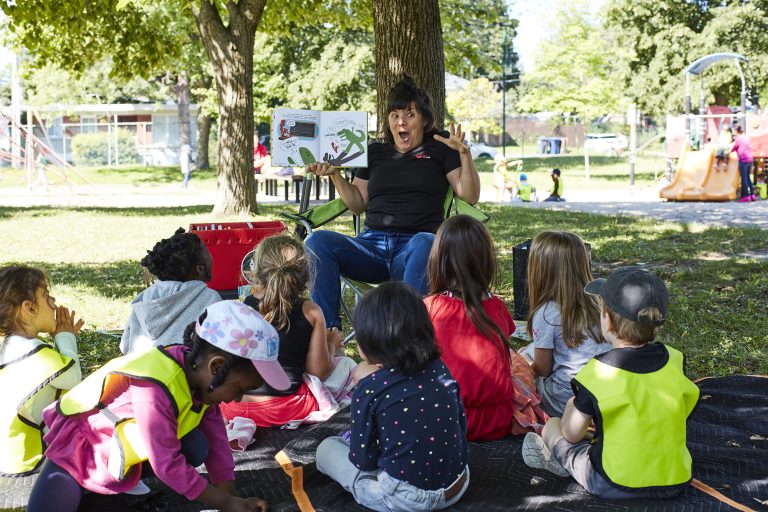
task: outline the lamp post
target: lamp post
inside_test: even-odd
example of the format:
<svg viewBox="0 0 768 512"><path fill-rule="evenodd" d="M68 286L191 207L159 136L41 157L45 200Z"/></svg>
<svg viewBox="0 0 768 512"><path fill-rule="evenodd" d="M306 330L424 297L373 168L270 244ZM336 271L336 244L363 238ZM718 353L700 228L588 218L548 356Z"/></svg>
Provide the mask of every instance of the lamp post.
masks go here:
<svg viewBox="0 0 768 512"><path fill-rule="evenodd" d="M506 158L506 74L508 54L507 50L508 38L508 31L506 26L504 26L504 36L502 50L502 136L502 152L504 157Z"/></svg>

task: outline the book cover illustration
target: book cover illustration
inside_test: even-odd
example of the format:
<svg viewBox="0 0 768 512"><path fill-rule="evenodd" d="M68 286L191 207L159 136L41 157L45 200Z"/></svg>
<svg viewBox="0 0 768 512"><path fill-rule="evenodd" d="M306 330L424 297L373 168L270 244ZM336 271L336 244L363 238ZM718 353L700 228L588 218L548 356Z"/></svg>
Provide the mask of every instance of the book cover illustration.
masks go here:
<svg viewBox="0 0 768 512"><path fill-rule="evenodd" d="M346 167L367 167L367 112L324 111L289 109L277 108L272 114L272 161L275 166L303 166L318 161L325 161L335 166Z"/></svg>

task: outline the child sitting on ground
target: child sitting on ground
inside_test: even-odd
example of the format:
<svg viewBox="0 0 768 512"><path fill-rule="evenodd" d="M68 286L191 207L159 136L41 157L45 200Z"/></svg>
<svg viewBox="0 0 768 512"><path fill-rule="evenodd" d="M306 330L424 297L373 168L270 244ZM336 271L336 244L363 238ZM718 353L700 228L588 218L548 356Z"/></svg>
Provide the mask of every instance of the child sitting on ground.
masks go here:
<svg viewBox="0 0 768 512"><path fill-rule="evenodd" d="M143 474L154 475L175 491L191 500L199 500L211 508L227 511L267 511L266 501L236 497L234 463L218 404L240 398L247 390L259 387L265 382L277 389L286 389L290 383L277 360L279 340L274 328L253 309L237 301L222 301L208 307L196 322L189 325L184 335L184 344L155 348L114 359L91 375L43 413L50 430L45 437L47 459L33 488L28 507L28 512L76 512L85 490L106 495L125 492L137 486ZM212 484L194 469L203 462Z"/></svg>
<svg viewBox="0 0 768 512"><path fill-rule="evenodd" d="M519 181L515 188L515 195L513 200L521 201L526 202L531 202L531 199L533 196L533 200L537 202L538 200L536 193L536 188L529 183L528 184L527 175L522 172L519 177Z"/></svg>
<svg viewBox="0 0 768 512"><path fill-rule="evenodd" d="M564 191L564 184L563 180L561 176L561 172L559 168L554 168L551 173L551 177L553 182L552 186L550 190L550 196L543 200L546 202L557 202L566 201L563 197Z"/></svg>
<svg viewBox="0 0 768 512"><path fill-rule="evenodd" d="M186 327L197 319L206 307L222 299L217 292L208 288L205 282L211 279L212 259L208 250L198 236L179 228L172 237L159 241L140 262L158 280L135 297L131 303L131 313L120 341L120 351L124 354L144 351L150 348L178 343L182 339Z"/></svg>
<svg viewBox="0 0 768 512"><path fill-rule="evenodd" d="M4 390L0 410L0 476L23 476L36 472L43 461L43 409L55 401L63 391L70 389L81 381L81 370L77 352L76 336L83 324L83 320L75 321L75 312L55 304L55 298L49 295L50 281L40 269L19 265L0 267L0 389ZM38 338L39 333L52 334L55 344L47 343Z"/></svg>
<svg viewBox="0 0 768 512"><path fill-rule="evenodd" d="M466 215L456 215L445 221L438 230L430 255L428 266L430 295L424 300L435 330L435 339L442 353L442 359L460 386L462 400L467 413L467 440L492 440L533 430L539 431L548 417L539 407L540 398L536 396L532 373L525 361L517 352L509 350L508 341L515 328L514 322L504 302L491 293L497 270L496 254L490 234L481 222Z"/></svg>
<svg viewBox="0 0 768 512"><path fill-rule="evenodd" d="M291 381L290 388L280 391L274 390L267 385L249 391L241 401L222 404L221 409L225 418L241 417L251 419L258 426L280 426L295 420L302 420L319 409L318 401L304 378L305 372L323 381L337 368L340 374L339 379L346 381L350 380L350 371L356 364L349 358L342 358L337 362L335 356L336 350L341 347L342 336L337 328L326 330L324 316L319 306L305 297L311 279L310 262L301 242L293 236L278 235L266 238L257 245L253 257L253 271L251 275L254 295L245 298L245 303L255 308L274 326L280 336L280 348L278 360Z"/></svg>
<svg viewBox="0 0 768 512"><path fill-rule="evenodd" d="M756 196L758 200L764 200L768 199L768 184L766 184L766 175L763 171L757 174L757 181L755 185L756 192Z"/></svg>
<svg viewBox="0 0 768 512"><path fill-rule="evenodd" d="M530 246L527 273L530 311L526 328L532 339L533 356L532 363L542 407L550 416L561 416L568 399L572 397L571 379L593 357L611 349L600 335L599 326L599 311L596 299L585 293L583 287L592 280L589 257L585 246L579 237L572 233L548 231L540 233L534 238Z"/></svg>
<svg viewBox="0 0 768 512"><path fill-rule="evenodd" d="M562 419L553 417L545 426L542 438L532 433L526 435L523 446L523 458L528 465L570 475L590 493L607 499L672 498L688 486L691 479L692 458L686 446L686 422L699 398L699 388L684 376L684 354L653 340L668 317L668 294L665 285L658 277L639 267L623 267L615 271L606 279L597 279L586 286L585 291L600 298L600 316L602 332L613 346L612 350L593 359L573 378L575 397L569 401ZM596 430L592 442L585 440L587 429L594 419Z"/></svg>
<svg viewBox="0 0 768 512"><path fill-rule="evenodd" d="M352 398L350 435L348 441L341 437L331 437L324 440L317 448L317 469L337 481L362 505L377 511L396 512L432 511L447 508L459 501L469 485L468 452L466 437L466 419L457 384L441 360L434 339L434 331L421 295L403 282L386 282L366 294L355 308L354 321L360 356L370 364L372 373L362 376Z"/></svg>

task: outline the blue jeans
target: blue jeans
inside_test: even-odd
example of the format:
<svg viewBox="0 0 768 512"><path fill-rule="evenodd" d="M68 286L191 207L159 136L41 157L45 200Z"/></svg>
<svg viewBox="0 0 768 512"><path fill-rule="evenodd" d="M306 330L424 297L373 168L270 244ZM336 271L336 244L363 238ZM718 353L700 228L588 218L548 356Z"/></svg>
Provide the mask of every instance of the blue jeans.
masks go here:
<svg viewBox="0 0 768 512"><path fill-rule="evenodd" d="M752 184L750 175L753 163L754 162L742 162L740 161L738 165L739 170L741 178L741 197L745 197L750 196L754 194L753 184Z"/></svg>
<svg viewBox="0 0 768 512"><path fill-rule="evenodd" d="M312 300L318 304L324 313L327 327L341 328L340 308L341 304L340 275L356 280L371 283L379 283L391 280L396 281L401 280L412 286L424 296L428 291L427 264L434 237L433 233L404 233L373 230L366 228L361 234L354 238L336 232L323 230L315 232L306 239L306 249L316 257L316 273L314 286L312 292Z"/></svg>
<svg viewBox="0 0 768 512"><path fill-rule="evenodd" d="M445 500L445 490L424 490L393 477L383 470L361 471L349 459L349 447L341 437L328 437L317 447L316 468L337 482L346 490L351 493L358 504L379 512L416 512L440 510L450 507L459 501L465 493L469 484L469 467L466 468L467 479L460 491L449 500Z"/></svg>

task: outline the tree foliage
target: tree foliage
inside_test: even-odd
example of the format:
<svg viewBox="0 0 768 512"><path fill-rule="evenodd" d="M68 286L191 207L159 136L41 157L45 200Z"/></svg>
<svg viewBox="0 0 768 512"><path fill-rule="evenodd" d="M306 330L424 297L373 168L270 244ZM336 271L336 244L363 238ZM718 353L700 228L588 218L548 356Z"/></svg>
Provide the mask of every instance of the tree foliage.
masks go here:
<svg viewBox="0 0 768 512"><path fill-rule="evenodd" d="M572 113L587 119L622 109L623 92L615 78L617 62L623 57L623 52L613 43L611 34L604 30L601 22L591 18L588 0L568 0L561 5L556 16L557 24L550 37L543 42L537 55L535 69L524 74L525 90L518 104L518 110L533 112L544 111Z"/></svg>
<svg viewBox="0 0 768 512"><path fill-rule="evenodd" d="M472 133L482 132L497 135L501 133L501 123L500 125L502 95L487 78L482 77L470 81L465 88L447 94L446 101L449 118L463 124L463 129Z"/></svg>
<svg viewBox="0 0 768 512"><path fill-rule="evenodd" d="M658 115L680 112L684 109L684 83L683 70L696 59L714 52L732 52L739 53L749 58L758 86L766 93L765 85L768 81L768 4L765 0L746 2L738 0L715 1L701 0L685 2L674 0L611 0L608 7L608 27L616 33L620 46L627 49L626 59L618 69L619 77L627 92L643 111ZM714 65L703 74L707 103L738 105L741 84L732 62ZM698 103L698 83L694 83L692 94L694 103Z"/></svg>

